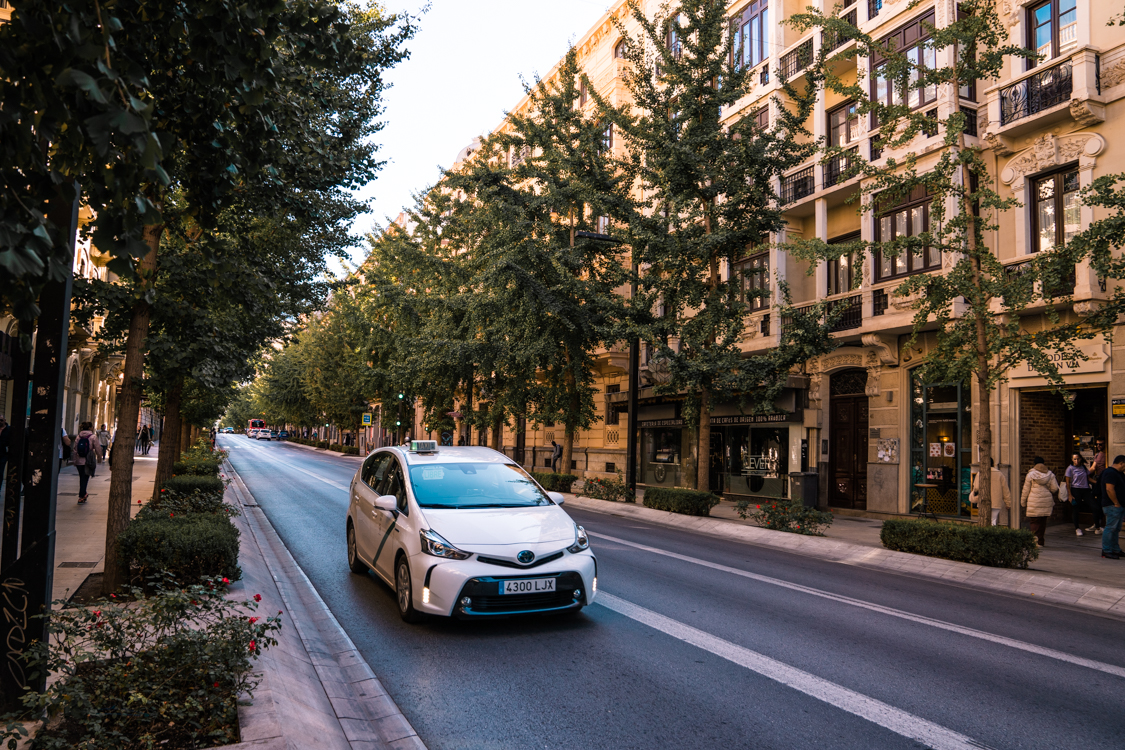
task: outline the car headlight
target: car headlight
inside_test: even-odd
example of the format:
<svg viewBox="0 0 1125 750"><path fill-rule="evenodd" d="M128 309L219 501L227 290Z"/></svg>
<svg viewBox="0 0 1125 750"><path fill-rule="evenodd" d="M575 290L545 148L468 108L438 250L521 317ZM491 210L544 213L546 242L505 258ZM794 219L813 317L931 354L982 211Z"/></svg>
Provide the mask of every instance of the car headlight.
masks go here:
<svg viewBox="0 0 1125 750"><path fill-rule="evenodd" d="M457 549L437 533L431 530L421 530L420 535L422 552L436 557L455 560L464 560L469 558L472 554Z"/></svg>
<svg viewBox="0 0 1125 750"><path fill-rule="evenodd" d="M589 540L586 532L583 526L575 525L576 539L574 544L567 548L569 552L576 553L589 548Z"/></svg>

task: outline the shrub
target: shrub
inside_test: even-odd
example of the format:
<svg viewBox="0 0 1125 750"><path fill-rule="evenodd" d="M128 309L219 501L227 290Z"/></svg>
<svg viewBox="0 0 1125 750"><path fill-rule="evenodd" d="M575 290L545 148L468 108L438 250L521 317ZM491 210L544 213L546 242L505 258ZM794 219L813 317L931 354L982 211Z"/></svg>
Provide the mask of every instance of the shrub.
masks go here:
<svg viewBox="0 0 1125 750"><path fill-rule="evenodd" d="M533 477L546 491L570 492L572 486L577 479L577 476L569 474L561 474L549 472L532 472Z"/></svg>
<svg viewBox="0 0 1125 750"><path fill-rule="evenodd" d="M1027 530L993 526L987 527L922 519L895 519L884 521L881 532L881 540L885 548L994 567L1012 567L1027 568L1029 563L1038 558L1039 553L1034 534Z"/></svg>
<svg viewBox="0 0 1125 750"><path fill-rule="evenodd" d="M209 439L205 438L200 438L197 442L181 453L180 460L190 462L194 461L211 460L220 462L229 457L229 452L225 450L219 449L212 450Z"/></svg>
<svg viewBox="0 0 1125 750"><path fill-rule="evenodd" d="M164 517L172 513L179 515L191 513L204 513L208 514L221 513L229 517L240 515L239 511L232 505L223 502L223 496L212 493L196 492L185 493L166 489L138 511L136 518L141 519L153 517Z"/></svg>
<svg viewBox="0 0 1125 750"><path fill-rule="evenodd" d="M30 691L20 698L30 715L46 715L45 725L34 739L34 747L49 750L72 748L197 748L238 742L237 704L242 694L251 694L257 684L249 667L265 648L278 644L273 634L282 627L278 617L253 617L255 601L235 602L224 599L226 584L221 578L188 587L161 589L148 598L135 589L136 601L127 605L104 599L89 607L75 608L60 600L48 614L50 640L31 646L32 669L45 670L57 677L43 694ZM11 724L0 738L5 744L19 735Z"/></svg>
<svg viewBox="0 0 1125 750"><path fill-rule="evenodd" d="M736 509L741 518L752 520L763 528L809 535L823 536L823 530L832 524L833 518L832 513L806 507L802 503L794 501L767 501L750 507L750 502L743 500L737 504Z"/></svg>
<svg viewBox="0 0 1125 750"><path fill-rule="evenodd" d="M618 502L635 502L635 495L631 498L622 474L618 472L616 478L593 478L587 479L581 492L583 496L604 500Z"/></svg>
<svg viewBox="0 0 1125 750"><path fill-rule="evenodd" d="M173 465L172 474L179 476L185 475L204 476L218 476L220 471L220 463L216 460L181 460Z"/></svg>
<svg viewBox="0 0 1125 750"><path fill-rule="evenodd" d="M650 508L695 516L709 516L710 509L720 502L720 498L708 492L684 489L660 488L646 488L643 498L643 505Z"/></svg>
<svg viewBox="0 0 1125 750"><path fill-rule="evenodd" d="M344 455L353 455L357 456L361 454L358 446L345 446L341 449Z"/></svg>
<svg viewBox="0 0 1125 750"><path fill-rule="evenodd" d="M130 572L132 581L139 584L165 571L171 579L181 584L195 583L205 576L219 576L237 580L242 575L238 564L239 532L224 514L212 513L177 513L168 510L167 517L152 510L145 517L134 519L118 537L119 557Z"/></svg>
<svg viewBox="0 0 1125 750"><path fill-rule="evenodd" d="M221 497L225 490L225 485L222 479L216 476L182 475L176 475L164 481L161 486L161 490L174 491L183 494L189 494L195 492L200 492L206 494L214 494Z"/></svg>
<svg viewBox="0 0 1125 750"><path fill-rule="evenodd" d="M328 449L329 445L328 441L319 441L316 443L316 447L322 449Z"/></svg>

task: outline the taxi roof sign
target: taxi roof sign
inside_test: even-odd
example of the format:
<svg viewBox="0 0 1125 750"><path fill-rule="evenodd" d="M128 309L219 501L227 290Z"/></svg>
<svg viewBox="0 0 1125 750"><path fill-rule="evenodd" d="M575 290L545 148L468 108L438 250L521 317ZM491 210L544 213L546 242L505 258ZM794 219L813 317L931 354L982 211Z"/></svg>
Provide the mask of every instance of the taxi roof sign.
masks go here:
<svg viewBox="0 0 1125 750"><path fill-rule="evenodd" d="M412 440L410 443L410 452L423 453L436 453L438 449L438 443L434 440Z"/></svg>

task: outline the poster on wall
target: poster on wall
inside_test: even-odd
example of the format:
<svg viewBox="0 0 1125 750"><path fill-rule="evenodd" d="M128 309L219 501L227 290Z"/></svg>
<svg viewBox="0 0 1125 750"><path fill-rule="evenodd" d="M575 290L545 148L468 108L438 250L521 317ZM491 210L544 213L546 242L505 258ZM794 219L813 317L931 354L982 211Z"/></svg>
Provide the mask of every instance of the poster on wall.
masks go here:
<svg viewBox="0 0 1125 750"><path fill-rule="evenodd" d="M950 442L944 444L944 457L949 458L954 458L956 455L956 447L954 443Z"/></svg>
<svg viewBox="0 0 1125 750"><path fill-rule="evenodd" d="M939 442L935 442L930 444L930 451L929 453L930 457L942 457L942 444Z"/></svg>
<svg viewBox="0 0 1125 750"><path fill-rule="evenodd" d="M886 463L898 463L899 442L897 438L889 438L887 439L880 439L877 444L877 454L879 461Z"/></svg>

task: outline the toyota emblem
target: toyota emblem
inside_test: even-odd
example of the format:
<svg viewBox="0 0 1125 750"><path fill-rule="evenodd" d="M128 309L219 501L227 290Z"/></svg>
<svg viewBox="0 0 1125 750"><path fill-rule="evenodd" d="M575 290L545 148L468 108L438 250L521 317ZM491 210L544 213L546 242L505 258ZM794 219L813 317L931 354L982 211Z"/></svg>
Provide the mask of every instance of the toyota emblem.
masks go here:
<svg viewBox="0 0 1125 750"><path fill-rule="evenodd" d="M518 553L517 559L520 563L525 565L529 564L535 560L535 554L529 550L525 550Z"/></svg>

